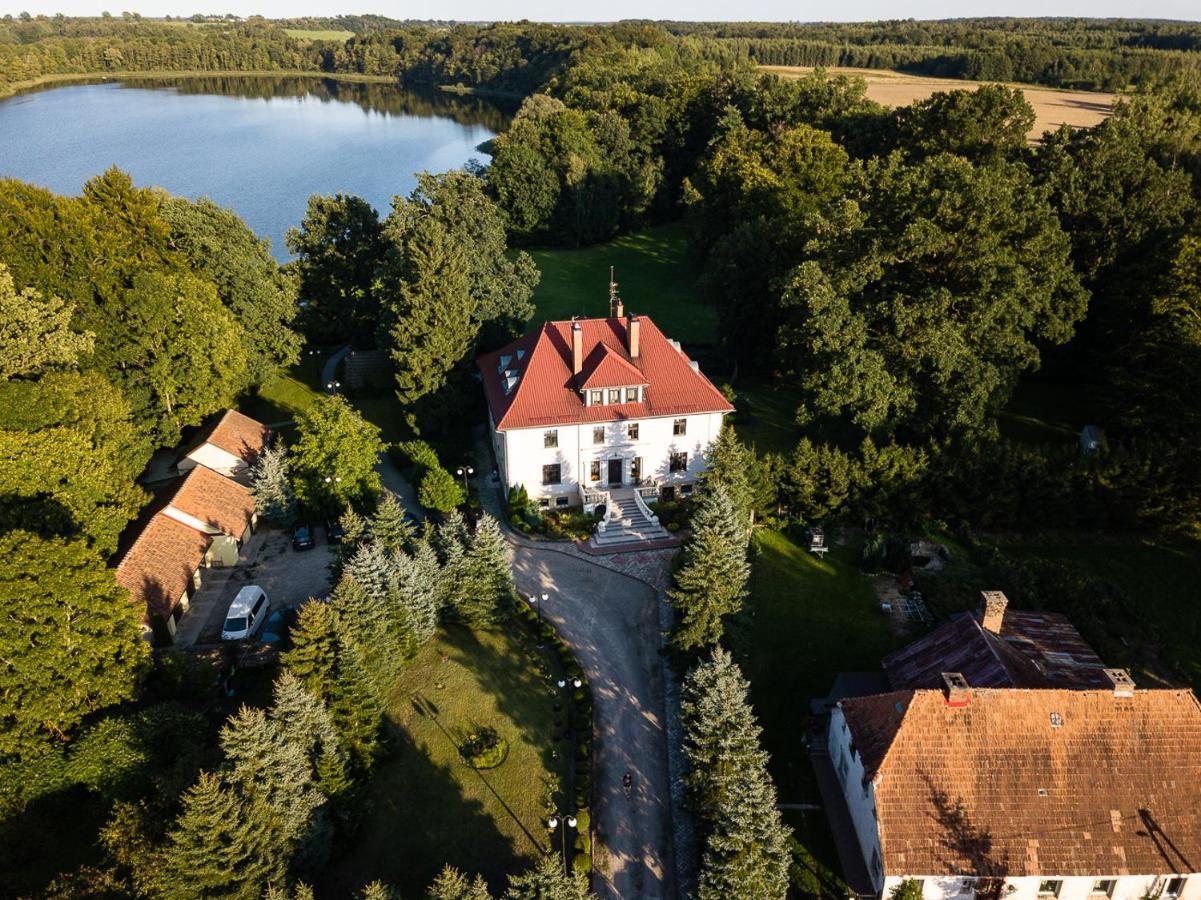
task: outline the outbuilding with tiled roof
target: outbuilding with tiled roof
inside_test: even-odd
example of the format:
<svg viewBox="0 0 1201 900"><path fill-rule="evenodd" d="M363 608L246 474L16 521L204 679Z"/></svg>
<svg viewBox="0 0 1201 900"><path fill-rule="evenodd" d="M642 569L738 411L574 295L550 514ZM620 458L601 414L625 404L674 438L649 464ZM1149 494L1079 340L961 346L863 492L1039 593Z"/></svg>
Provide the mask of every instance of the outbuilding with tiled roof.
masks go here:
<svg viewBox="0 0 1201 900"><path fill-rule="evenodd" d="M906 879L919 880L924 899L991 897L1018 900L1197 900L1201 894L1201 705L1190 690L1136 688L1126 671L1104 670L1108 689L1026 689L975 687L958 673L946 673L943 689L917 689L843 700L832 714L827 743L863 855L878 891L884 896Z"/></svg>
<svg viewBox="0 0 1201 900"><path fill-rule="evenodd" d="M150 520L118 563L116 571L117 581L128 590L133 601L146 609L147 631L165 629L167 636L173 635L178 618L187 610L190 598L201 582L200 571L213 538L209 534L157 512Z"/></svg>
<svg viewBox="0 0 1201 900"><path fill-rule="evenodd" d="M241 475L252 465L269 441L270 429L265 425L235 410L226 410L223 414L203 430L184 452L176 464L177 470L182 473L202 464L218 474L233 477Z"/></svg>

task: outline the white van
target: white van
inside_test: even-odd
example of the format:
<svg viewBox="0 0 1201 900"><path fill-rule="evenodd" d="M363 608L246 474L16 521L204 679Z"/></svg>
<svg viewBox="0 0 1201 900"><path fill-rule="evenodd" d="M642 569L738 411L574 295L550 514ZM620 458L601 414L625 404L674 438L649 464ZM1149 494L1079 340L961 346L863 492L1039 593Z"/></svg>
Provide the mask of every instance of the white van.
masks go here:
<svg viewBox="0 0 1201 900"><path fill-rule="evenodd" d="M229 607L222 631L222 640L239 640L252 637L269 615L270 605L266 594L260 587L252 585L242 588Z"/></svg>

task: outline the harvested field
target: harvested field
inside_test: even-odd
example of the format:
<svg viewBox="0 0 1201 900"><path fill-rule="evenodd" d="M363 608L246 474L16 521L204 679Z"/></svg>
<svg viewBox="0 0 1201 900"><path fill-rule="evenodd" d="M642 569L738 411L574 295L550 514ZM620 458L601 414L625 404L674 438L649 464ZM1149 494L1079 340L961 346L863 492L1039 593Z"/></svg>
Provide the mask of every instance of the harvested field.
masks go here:
<svg viewBox="0 0 1201 900"><path fill-rule="evenodd" d="M1035 125L1027 135L1032 141L1041 138L1043 133L1065 124L1075 127L1091 127L1103 121L1110 113L1116 95L1109 93L1054 89L1035 85L1011 84L1009 86L1021 89L1036 113ZM907 105L941 91L977 88L981 82L913 75L893 70L831 67L825 71L834 73L860 75L867 81L867 97L889 108ZM811 67L761 66L762 70L786 77L799 78L812 71Z"/></svg>

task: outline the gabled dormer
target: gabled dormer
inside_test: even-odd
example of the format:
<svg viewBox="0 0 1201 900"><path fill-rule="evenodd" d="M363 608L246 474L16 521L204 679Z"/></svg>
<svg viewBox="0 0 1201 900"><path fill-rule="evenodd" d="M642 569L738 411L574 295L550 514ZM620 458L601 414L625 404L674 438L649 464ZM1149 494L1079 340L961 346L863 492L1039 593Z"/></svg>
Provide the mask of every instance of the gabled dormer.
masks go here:
<svg viewBox="0 0 1201 900"><path fill-rule="evenodd" d="M645 393L649 385L645 375L635 363L638 358L640 323L637 317L631 316L626 322L626 354L608 344L598 342L585 358L583 351L582 330L578 322L572 322L572 343L573 371L576 387L585 406L615 406L630 403L642 403L646 398Z"/></svg>

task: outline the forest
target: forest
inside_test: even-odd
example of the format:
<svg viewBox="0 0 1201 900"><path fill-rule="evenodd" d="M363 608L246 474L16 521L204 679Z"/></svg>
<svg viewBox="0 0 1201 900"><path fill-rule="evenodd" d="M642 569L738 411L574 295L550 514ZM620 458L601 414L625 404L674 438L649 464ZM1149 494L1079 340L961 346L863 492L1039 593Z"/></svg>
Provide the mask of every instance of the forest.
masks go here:
<svg viewBox="0 0 1201 900"><path fill-rule="evenodd" d="M0 79L9 86L51 75L130 71L282 71L374 75L410 86L461 86L523 97L483 168L426 174L382 216L357 196L314 197L287 242L294 259L281 266L232 211L137 186L119 169L97 174L76 197L0 179L0 601L27 611L0 624L0 806L9 838L53 796L81 792L103 810L95 860L57 879L51 896L181 896L203 879L208 896L293 896L356 831L372 767L390 751L380 737L381 704L396 676L443 620L487 625L511 619L514 588L495 521L469 532L452 508L464 498L431 449L483 417L473 358L526 329L539 276L530 249L586 247L660 223L682 223L704 301L717 311L720 339L696 350L736 406L734 421L756 414L743 386L767 383L789 397L790 446L765 452L723 432L670 596L679 616L672 650L690 662L719 642L746 597L751 525L952 529L962 536L1032 529L1151 536L1194 534L1201 512L1201 92L1197 29L1172 23L979 21L806 26L623 23L613 26L409 24L364 17L291 23L355 32L345 42L293 38L276 22L16 18L0 22ZM344 343L388 354L397 412L410 440L391 449L449 481L446 522L418 538L370 482L381 439L346 402L329 397L301 417L290 457L311 505L355 500L363 512L339 556L333 600L304 608L294 648L264 705L212 723L189 706L204 679L173 654L151 654L106 564L148 498L134 483L155 448L171 446L213 412L242 403L307 349ZM701 896L780 896L789 881L788 848L741 671L721 650L685 681L686 739L705 840L737 829L740 804L704 774L719 756L721 711L736 730L761 833L749 863L707 844ZM756 72L751 62L892 66L953 76L1130 89L1101 126L1025 138L1034 116L1020 90L1000 84L943 93L893 111L867 100L862 79L819 71L791 82ZM1107 415L1101 446L1043 445L1006 436L999 421L1020 387L1055 383L1083 392ZM363 472L361 497L318 498L326 443L352 440ZM583 897L581 886L551 865L514 878L506 897ZM1019 574L1062 607L1090 602L1093 583L1035 566ZM486 898L488 887L448 869L430 896ZM62 627L74 641L31 640Z"/></svg>

